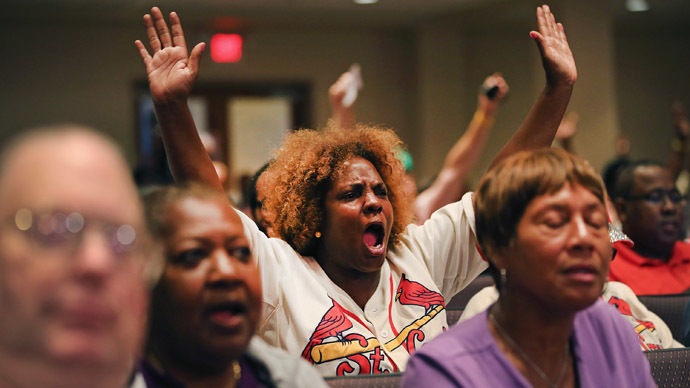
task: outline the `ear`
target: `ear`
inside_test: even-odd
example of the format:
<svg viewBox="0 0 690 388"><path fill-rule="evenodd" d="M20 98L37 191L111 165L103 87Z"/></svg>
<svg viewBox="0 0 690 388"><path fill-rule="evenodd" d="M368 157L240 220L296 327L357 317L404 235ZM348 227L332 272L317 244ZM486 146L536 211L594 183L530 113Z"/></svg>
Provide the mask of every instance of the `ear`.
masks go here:
<svg viewBox="0 0 690 388"><path fill-rule="evenodd" d="M487 259L490 260L493 265L498 269L507 269L507 260L505 259L506 255L505 255L507 248L503 248L497 249L487 247L488 250L487 255Z"/></svg>
<svg viewBox="0 0 690 388"><path fill-rule="evenodd" d="M614 202L615 208L618 214L619 220L620 218L621 223L625 223L627 220L627 201L620 197L617 197Z"/></svg>

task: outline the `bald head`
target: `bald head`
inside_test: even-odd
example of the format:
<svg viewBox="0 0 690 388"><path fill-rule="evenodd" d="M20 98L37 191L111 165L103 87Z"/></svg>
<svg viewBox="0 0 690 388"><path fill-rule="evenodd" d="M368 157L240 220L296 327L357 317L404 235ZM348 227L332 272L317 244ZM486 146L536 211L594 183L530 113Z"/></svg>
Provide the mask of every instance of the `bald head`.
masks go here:
<svg viewBox="0 0 690 388"><path fill-rule="evenodd" d="M3 155L0 175L0 233L0 300L0 386L122 386L127 378L142 341L147 307L147 298L143 270L146 259L139 245L145 235L140 201L126 164L113 144L91 130L75 127L56 127L31 132L10 144Z"/></svg>

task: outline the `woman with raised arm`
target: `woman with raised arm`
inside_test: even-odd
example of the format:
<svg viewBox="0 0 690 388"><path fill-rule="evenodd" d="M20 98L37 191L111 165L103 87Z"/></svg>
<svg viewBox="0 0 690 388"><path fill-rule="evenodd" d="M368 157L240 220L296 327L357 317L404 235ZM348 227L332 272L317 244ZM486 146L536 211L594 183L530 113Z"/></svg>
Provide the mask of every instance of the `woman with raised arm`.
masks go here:
<svg viewBox="0 0 690 388"><path fill-rule="evenodd" d="M635 331L623 317L600 298L606 279L611 253L603 184L595 170L585 161L562 150L546 148L515 154L488 172L481 181L474 197L477 239L490 265L499 293L498 301L483 312L447 331L412 356L401 387L420 387L432 380L434 388L480 387L655 387L648 363L640 348Z"/></svg>
<svg viewBox="0 0 690 388"><path fill-rule="evenodd" d="M323 375L384 373L403 370L410 354L423 343L446 329L445 302L477 276L487 266L477 250L474 234L474 216L470 193L460 201L441 208L422 226L411 225L409 202L401 188L403 170L393 151L401 143L392 131L362 126L352 131L327 130L323 132L304 130L288 135L275 160L269 168L272 189L266 204L276 216L274 229L282 239L269 239L259 231L252 221L240 214L250 246L261 273L263 288L263 322L258 332L266 341L303 357L317 366ZM144 17L153 57L139 40L136 44L147 70L151 91L173 173L178 182L197 181L221 190L214 169L200 142L186 102L191 87L198 74L199 59L205 44L195 45L189 58L178 15L170 13L171 31L167 26L159 9ZM569 100L578 73L561 25L556 23L547 5L537 9L539 32L531 32L540 50L547 80L546 86L523 124L498 156L503 158L516 150L550 145Z"/></svg>

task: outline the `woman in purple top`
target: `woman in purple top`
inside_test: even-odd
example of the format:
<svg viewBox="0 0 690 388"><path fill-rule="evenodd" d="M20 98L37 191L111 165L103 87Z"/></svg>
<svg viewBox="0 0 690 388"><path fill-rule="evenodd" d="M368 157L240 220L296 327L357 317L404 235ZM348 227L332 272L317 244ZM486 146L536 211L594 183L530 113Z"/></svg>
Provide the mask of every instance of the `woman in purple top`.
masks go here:
<svg viewBox="0 0 690 388"><path fill-rule="evenodd" d="M403 379L402 387L418 387L432 380L435 387L591 387L596 386L637 387L655 386L647 360L641 352L634 330L618 313L599 299L606 278L611 252L601 179L588 163L564 151L548 148L531 152L517 153L486 174L474 196L477 239L488 260L500 292L499 300L485 312L453 328L425 346L412 357Z"/></svg>

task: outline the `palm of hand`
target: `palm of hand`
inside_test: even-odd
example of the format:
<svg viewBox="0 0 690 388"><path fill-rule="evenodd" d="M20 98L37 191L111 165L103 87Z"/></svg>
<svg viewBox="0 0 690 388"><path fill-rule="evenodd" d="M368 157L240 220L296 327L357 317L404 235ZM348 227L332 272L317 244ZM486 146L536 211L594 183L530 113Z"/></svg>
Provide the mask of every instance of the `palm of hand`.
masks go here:
<svg viewBox="0 0 690 388"><path fill-rule="evenodd" d="M572 85L577 79L577 71L573 55L567 42L562 39L557 37L550 36L545 38L543 45L543 63L549 84L554 84L560 82L565 82Z"/></svg>
<svg viewBox="0 0 690 388"><path fill-rule="evenodd" d="M197 76L188 66L188 59L186 50L182 47L167 47L155 53L151 61L147 66L147 72L149 80L151 93L154 100L158 102L166 101L188 95L192 87Z"/></svg>

